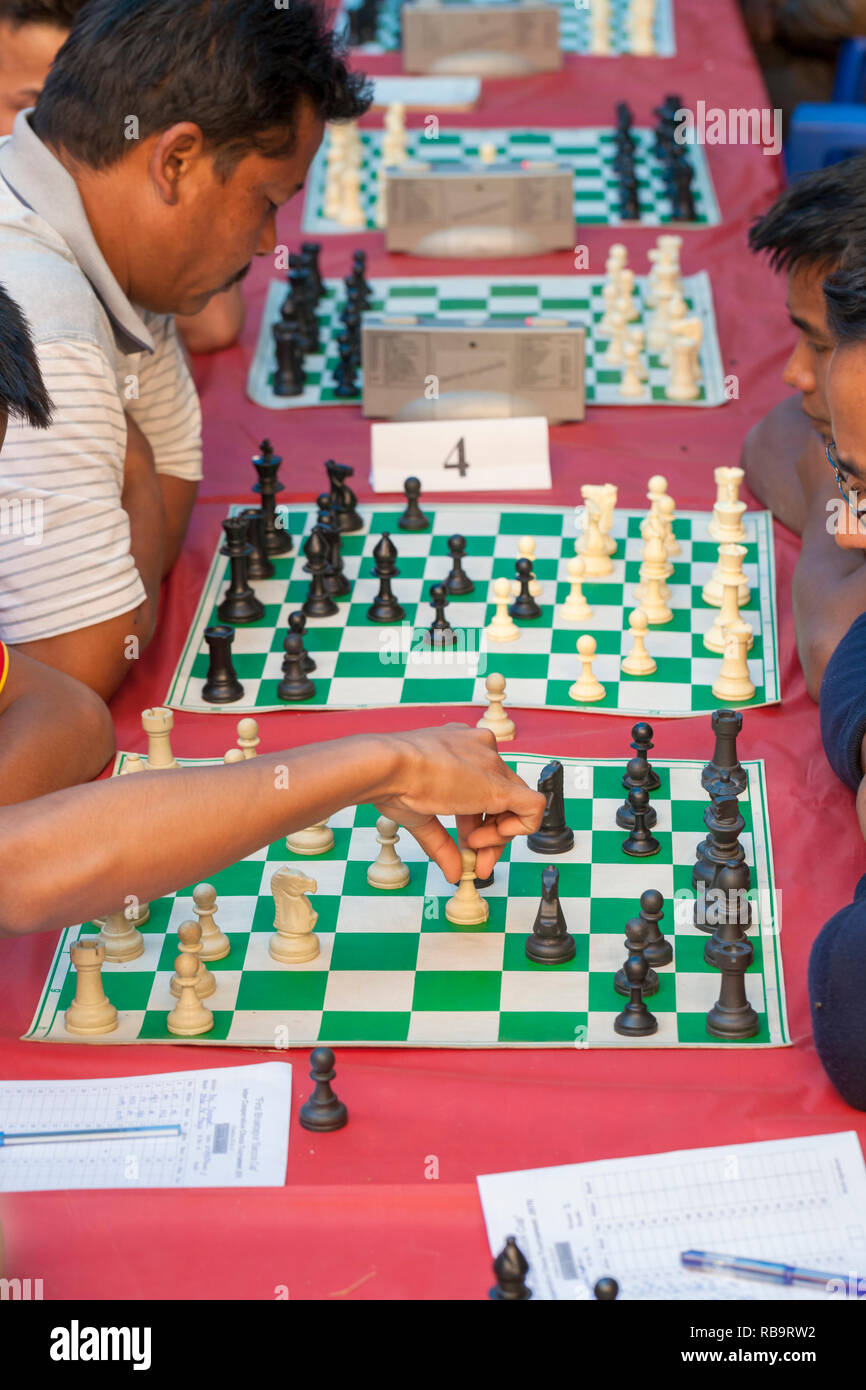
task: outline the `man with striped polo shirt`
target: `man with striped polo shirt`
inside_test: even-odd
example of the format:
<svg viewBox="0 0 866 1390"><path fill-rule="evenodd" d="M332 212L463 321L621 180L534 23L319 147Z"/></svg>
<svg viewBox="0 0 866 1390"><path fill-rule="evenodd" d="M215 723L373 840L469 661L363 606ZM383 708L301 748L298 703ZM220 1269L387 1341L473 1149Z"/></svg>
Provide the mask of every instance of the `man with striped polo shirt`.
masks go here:
<svg viewBox="0 0 866 1390"><path fill-rule="evenodd" d="M33 521L29 532L5 538L0 549L0 639L109 697L153 634L161 581L181 549L201 472L201 422L197 398L174 327L173 314L196 314L216 294L244 276L253 255L274 252L276 208L300 189L327 120L357 117L369 104L364 77L349 73L316 3L300 0L285 9L233 0L143 0L132 8L123 0L93 0L83 8L32 111L18 113L12 136L0 145L0 265L5 286L27 315L54 414L46 435L21 420L12 423L0 465L0 499Z"/></svg>

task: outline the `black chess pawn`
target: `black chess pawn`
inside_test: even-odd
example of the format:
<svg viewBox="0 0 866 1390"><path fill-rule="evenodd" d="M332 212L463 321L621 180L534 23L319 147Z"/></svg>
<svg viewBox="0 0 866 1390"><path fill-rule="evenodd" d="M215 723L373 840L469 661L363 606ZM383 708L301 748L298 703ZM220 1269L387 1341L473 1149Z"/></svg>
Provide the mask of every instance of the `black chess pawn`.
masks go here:
<svg viewBox="0 0 866 1390"><path fill-rule="evenodd" d="M457 640L457 635L445 614L445 609L449 601L448 594L443 584L432 585L430 592L430 601L434 608L434 617L428 629L430 643L435 647L452 647Z"/></svg>
<svg viewBox="0 0 866 1390"><path fill-rule="evenodd" d="M240 514L226 517L222 523L225 539L219 552L230 560L230 579L229 586L217 608L217 614L221 623L242 624L258 621L264 616L264 606L258 599L248 581L247 563L251 550L247 537L247 518Z"/></svg>
<svg viewBox="0 0 866 1390"><path fill-rule="evenodd" d="M721 969L720 948L729 942L745 940L748 929L752 922L751 905L748 897L749 879L748 866L733 859L719 870L712 888L707 893L707 917L712 934L705 947L704 958L707 963Z"/></svg>
<svg viewBox="0 0 866 1390"><path fill-rule="evenodd" d="M542 873L542 895L533 926L531 935L526 938L525 951L527 958L537 963L552 964L563 964L574 958L576 950L576 943L568 931L559 898L559 869L549 865Z"/></svg>
<svg viewBox="0 0 866 1390"><path fill-rule="evenodd" d="M457 596L464 595L474 592L475 587L474 583L463 568L463 562L466 552L466 540L462 535L456 534L449 537L447 544L451 560L451 568L445 580L445 587L449 594Z"/></svg>
<svg viewBox="0 0 866 1390"><path fill-rule="evenodd" d="M315 242L301 242L301 255L302 263L308 271L316 302L320 300L324 292L324 283L320 272L319 259L321 248L321 243Z"/></svg>
<svg viewBox="0 0 866 1390"><path fill-rule="evenodd" d="M300 637L303 643L307 620L302 610L296 610L288 615L288 626L290 631ZM302 670L307 673L314 671L316 667L316 662L304 647L303 651Z"/></svg>
<svg viewBox="0 0 866 1390"><path fill-rule="evenodd" d="M291 702L309 701L315 694L315 685L306 673L304 667L304 649L302 636L290 630L283 641L284 656L282 666L282 677L277 687L277 695L280 700Z"/></svg>
<svg viewBox="0 0 866 1390"><path fill-rule="evenodd" d="M419 479L415 477L407 477L403 483L407 506L398 519L398 527L402 530L409 532L418 532L428 530L430 526L429 519L420 508L419 501L421 490L421 484Z"/></svg>
<svg viewBox="0 0 866 1390"><path fill-rule="evenodd" d="M208 703L223 704L236 702L244 696L244 689L235 672L231 657L231 646L234 639L234 629L226 625L215 625L205 629L204 636L209 652L209 665L201 696Z"/></svg>
<svg viewBox="0 0 866 1390"><path fill-rule="evenodd" d="M474 880L474 885L476 889L483 889L492 886L495 880L495 872L493 870L487 877L483 879L476 876Z"/></svg>
<svg viewBox="0 0 866 1390"><path fill-rule="evenodd" d="M329 565L329 547L320 528L313 528L305 543L303 548L311 578L307 595L301 609L307 617L322 618L332 616L338 611L338 607L325 588L325 574Z"/></svg>
<svg viewBox="0 0 866 1390"><path fill-rule="evenodd" d="M391 580L398 572L396 564L397 552L389 533L385 532L373 550L374 566L373 573L379 580L379 590L367 614L368 620L379 623L389 623L401 621L406 617L405 611L394 596L391 587Z"/></svg>
<svg viewBox="0 0 866 1390"><path fill-rule="evenodd" d="M277 511L276 496L284 489L278 475L283 458L275 454L271 442L265 438L260 447L260 453L252 458L252 462L257 474L257 481L251 489L260 496L262 510L264 514L265 551L269 555L290 553L293 547L292 539L285 521L285 513Z"/></svg>
<svg viewBox="0 0 866 1390"><path fill-rule="evenodd" d="M357 510L357 498L346 480L354 475L354 469L351 465L342 464L330 459L325 462L325 467L330 483L330 492L337 525L342 533L351 533L363 530L364 525L363 520Z"/></svg>
<svg viewBox="0 0 866 1390"><path fill-rule="evenodd" d="M315 1084L312 1094L299 1110L299 1123L307 1130L318 1132L329 1132L342 1128L348 1122L348 1113L346 1105L338 1099L331 1086L336 1074L334 1069L335 1055L329 1047L317 1047L310 1054L310 1077Z"/></svg>
<svg viewBox="0 0 866 1390"><path fill-rule="evenodd" d="M659 980L655 970L651 967L646 956L646 924L641 915L628 920L625 925L625 936L624 945L629 957L637 951L642 952L647 965L646 975L641 984L641 990L644 997L648 997L657 993L659 988ZM620 994L630 998L631 987L624 964L614 975L614 990Z"/></svg>
<svg viewBox="0 0 866 1390"><path fill-rule="evenodd" d="M664 936L658 924L664 917L664 897L658 890L648 889L641 894L639 905L639 916L644 928L645 946L645 957L651 966L663 966L673 962L673 946Z"/></svg>
<svg viewBox="0 0 866 1390"><path fill-rule="evenodd" d="M634 857L649 857L660 852L660 843L649 831L646 824L646 815L649 804L649 797L645 787L636 787L629 791L628 796L633 815L633 826L627 838L623 841L622 848L624 853Z"/></svg>
<svg viewBox="0 0 866 1390"><path fill-rule="evenodd" d="M596 1283L593 1290L595 1299L599 1301L614 1301L618 1298L619 1290L618 1282L613 1277L602 1277Z"/></svg>
<svg viewBox="0 0 866 1390"><path fill-rule="evenodd" d="M302 394L306 383L306 376L303 366L303 350L300 334L292 322L281 320L272 326L275 349L276 369L273 376L272 387L275 395L282 397L290 397Z"/></svg>
<svg viewBox="0 0 866 1390"><path fill-rule="evenodd" d="M357 398L360 394L360 389L358 384L354 353L347 344L341 342L338 361L334 371L334 383L333 393L336 398L343 399Z"/></svg>
<svg viewBox="0 0 866 1390"><path fill-rule="evenodd" d="M529 1269L529 1264L517 1244L515 1236L507 1236L505 1245L493 1262L493 1269L497 1282L489 1291L489 1299L501 1301L519 1301L531 1299L533 1291L526 1285L526 1279Z"/></svg>
<svg viewBox="0 0 866 1390"><path fill-rule="evenodd" d="M744 792L748 784L748 774L740 763L737 751L737 738L742 729L743 717L742 712L732 709L714 710L711 719L712 727L715 737L715 746L712 758L702 771L701 778L702 786L706 791L715 779L728 772L729 780L738 797Z"/></svg>
<svg viewBox="0 0 866 1390"><path fill-rule="evenodd" d="M535 619L540 617L542 612L541 608L530 592L530 587L533 577L532 562L529 558L521 557L516 562L515 568L519 585L519 592L515 599L509 606L508 612L514 619Z"/></svg>
<svg viewBox="0 0 866 1390"><path fill-rule="evenodd" d="M276 569L266 553L265 518L261 507L246 508L239 514L247 520L247 540L250 550L247 560L247 578L255 580L273 578Z"/></svg>
<svg viewBox="0 0 866 1390"><path fill-rule="evenodd" d="M649 751L653 746L653 728L647 721L640 721L631 728L632 741L630 745L638 757L646 762L647 772L646 789L650 792L661 789L661 782L659 776L654 770L647 756Z"/></svg>
<svg viewBox="0 0 866 1390"><path fill-rule="evenodd" d="M644 988L650 968L643 951L644 938L639 931L634 931L629 937L630 954L623 968L624 975L629 987L628 1001L621 1013L616 1016L613 1025L615 1033L627 1037L642 1037L654 1034L658 1031L658 1021L648 1008L644 1000ZM629 926L637 926L640 919L633 919Z"/></svg>
<svg viewBox="0 0 866 1390"><path fill-rule="evenodd" d="M627 763L625 774L622 779L622 784L627 793L632 790L639 787L647 789L648 770L649 766L645 759L633 758ZM630 803L627 799L618 809L615 816L616 824L622 829L629 830L633 828L633 811ZM648 829L652 829L657 821L657 813L654 807L649 803L645 823Z"/></svg>
<svg viewBox="0 0 866 1390"><path fill-rule="evenodd" d="M564 801L564 770L561 762L555 759L542 769L537 782L537 790L545 796L545 808L540 829L526 837L529 850L546 857L570 852L574 845L574 831L566 824Z"/></svg>

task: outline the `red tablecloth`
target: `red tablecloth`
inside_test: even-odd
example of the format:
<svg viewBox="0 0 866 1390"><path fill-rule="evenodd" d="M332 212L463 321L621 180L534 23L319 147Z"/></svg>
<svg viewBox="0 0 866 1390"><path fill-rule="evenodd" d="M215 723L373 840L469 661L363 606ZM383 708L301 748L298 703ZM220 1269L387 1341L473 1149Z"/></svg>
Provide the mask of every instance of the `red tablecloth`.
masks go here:
<svg viewBox="0 0 866 1390"><path fill-rule="evenodd" d="M315 1138L294 1124L284 1190L21 1195L2 1198L8 1275L43 1277L46 1298L273 1298L276 1286L287 1286L291 1298L478 1298L489 1285L489 1258L474 1180L478 1173L710 1144L730 1144L856 1127L866 1137L866 1119L843 1104L822 1073L810 1036L805 974L810 943L829 914L849 899L864 862L850 793L834 780L821 752L816 709L806 693L794 646L789 588L798 542L776 527L783 706L747 714L740 753L766 759L793 1047L777 1050L714 1052L339 1050L337 1087L352 1116L342 1132ZM711 271L724 362L739 379L740 398L721 409L592 409L585 424L552 429L554 490L525 500L572 505L581 481L616 481L622 505L643 505L647 477L663 472L681 508L712 505L714 465L737 463L744 431L783 393L779 374L791 341L782 285L745 251L745 230L780 187L779 163L756 147L707 149L725 225L685 235L684 269ZM138 712L164 697L228 501L247 498L254 446L269 433L285 458L284 476L292 495L307 499L319 491L319 463L330 455L356 465L360 494L368 496L369 431L352 408L269 413L245 400L245 380L271 266L263 261L247 279L248 323L239 347L196 365L204 416L206 478L184 553L164 592L160 632L114 702L120 747L144 749ZM626 98L642 123L665 93L677 91L688 104L763 107L767 100L733 1L676 3L679 55L675 60L569 59L560 75L486 84L473 124L560 125L609 122L615 101ZM53 934L0 944L0 1077L81 1078L244 1063L273 1054L238 1049L149 1046L106 1048L21 1043L55 946ZM517 711L517 749L547 755L627 756L629 722L611 716ZM473 264L387 259L379 235L325 239L324 273L345 275L353 246L364 240L371 274L466 273ZM261 720L266 749L338 736L350 726L338 713L286 712ZM181 755L215 755L224 749L229 724L218 717L179 714L173 744ZM708 720L658 721L658 755L702 757L712 749ZM352 712L351 728L416 727L470 711ZM613 233L592 227L578 233L599 272ZM567 273L572 258L561 255L489 269ZM628 230L623 236L639 269L656 233ZM306 1053L292 1052L295 1104L308 1091ZM281 216L280 238L291 245L298 238L299 205ZM368 61L370 70L397 71L395 57ZM430 1155L438 1156L439 1179L424 1178Z"/></svg>

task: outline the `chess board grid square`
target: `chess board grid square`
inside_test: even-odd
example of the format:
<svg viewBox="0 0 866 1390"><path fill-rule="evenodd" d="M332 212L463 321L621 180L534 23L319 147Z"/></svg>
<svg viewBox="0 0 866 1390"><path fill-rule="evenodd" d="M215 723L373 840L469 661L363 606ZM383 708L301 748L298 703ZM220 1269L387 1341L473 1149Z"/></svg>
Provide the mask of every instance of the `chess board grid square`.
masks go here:
<svg viewBox="0 0 866 1390"><path fill-rule="evenodd" d="M274 866L283 856L282 842L261 848L227 874L216 917L229 931L232 955L210 965L218 988L213 997L214 1029L192 1042L271 1046L288 1035L292 1045L351 1042L361 1045L475 1046L622 1046L611 1024L624 1001L612 988L612 972L621 964L623 928L647 885L661 889L666 899L663 929L674 948L674 965L659 969L660 988L650 1005L659 1021L659 1032L640 1046L731 1046L706 1035L704 1018L718 991L718 973L702 959L707 939L679 909L689 902L673 898L674 887L689 883L695 845L702 834L701 764L654 759L663 786L653 796L659 815L660 855L628 865L617 854L621 832L607 829L621 795L621 760L564 760L568 821L594 827L576 830L575 850L558 858L562 905L577 947L574 960L558 967L539 966L525 957L525 941L537 908L539 871L545 862L518 840L496 870L489 925L459 930L447 923L443 909L451 890L405 831L400 838L411 871L422 874L410 891L385 894L362 887L375 844L375 807L348 808L334 816L335 848L326 856L284 857L330 888L351 876L357 893L318 892L320 956L300 966L286 967L268 956L274 911L267 884ZM779 1045L788 1042L778 936L773 925L772 863L762 763L747 762L749 782L741 804L750 827L741 837L756 888L753 964L747 973L747 995L761 1018L759 1037L737 1046ZM133 962L103 967L107 992L122 1012L116 1042L173 1041L166 1027L176 926L192 912L190 889L152 905L145 955ZM67 948L79 931L70 928L61 938L28 1038L70 1041L61 1021L74 989ZM531 783L548 760L538 755L513 754L512 765ZM245 890L250 872L258 876L258 893L252 897ZM771 906L757 906L759 888Z"/></svg>

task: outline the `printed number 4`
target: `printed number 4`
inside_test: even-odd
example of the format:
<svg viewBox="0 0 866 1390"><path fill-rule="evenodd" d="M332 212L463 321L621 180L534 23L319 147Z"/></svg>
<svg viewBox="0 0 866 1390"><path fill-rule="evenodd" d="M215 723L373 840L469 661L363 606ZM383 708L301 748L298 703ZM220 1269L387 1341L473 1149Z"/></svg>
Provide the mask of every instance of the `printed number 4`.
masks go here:
<svg viewBox="0 0 866 1390"><path fill-rule="evenodd" d="M461 478L465 476L470 466L465 454L465 441L462 436L449 452L444 462L443 467L447 469L458 469ZM456 461L448 461L453 459Z"/></svg>

